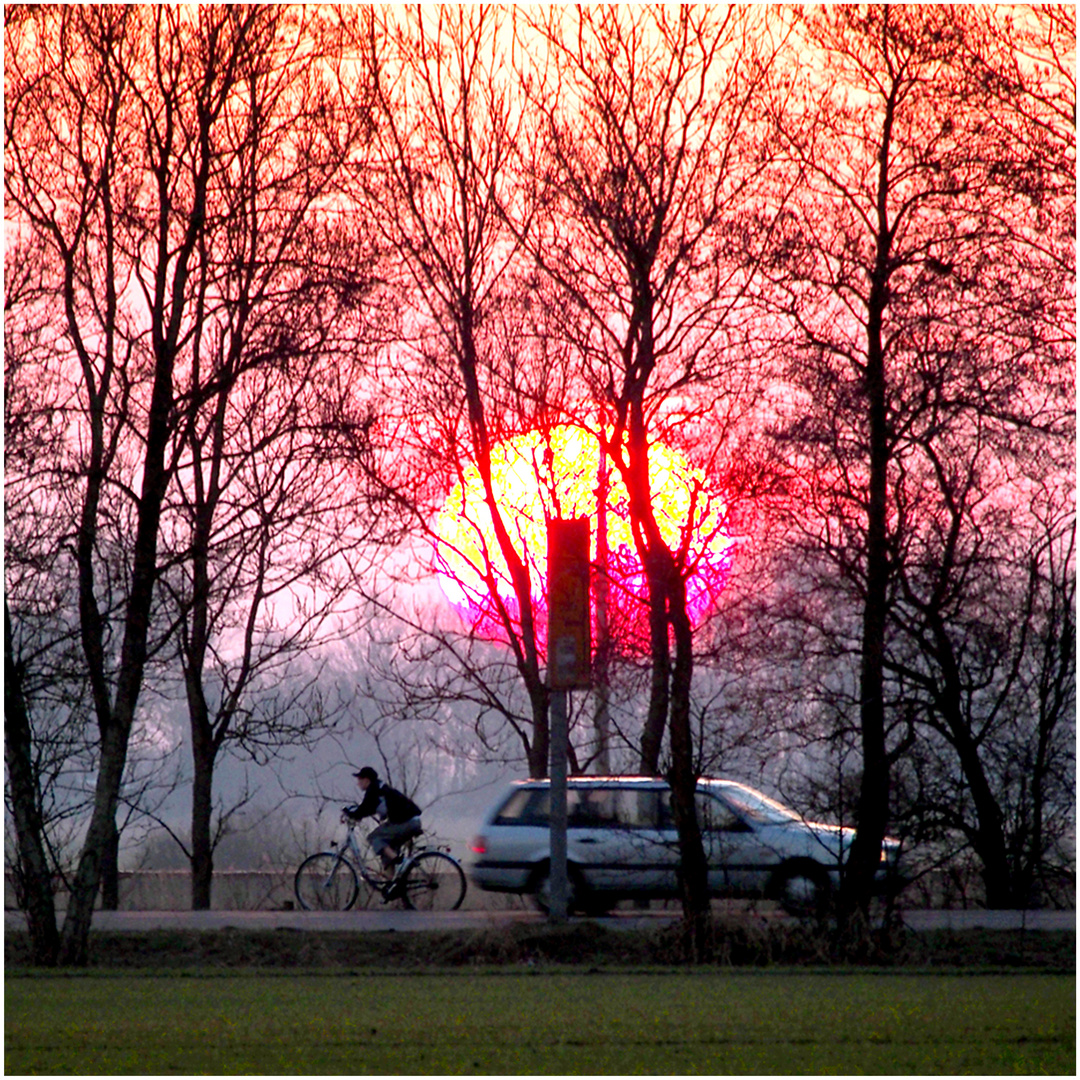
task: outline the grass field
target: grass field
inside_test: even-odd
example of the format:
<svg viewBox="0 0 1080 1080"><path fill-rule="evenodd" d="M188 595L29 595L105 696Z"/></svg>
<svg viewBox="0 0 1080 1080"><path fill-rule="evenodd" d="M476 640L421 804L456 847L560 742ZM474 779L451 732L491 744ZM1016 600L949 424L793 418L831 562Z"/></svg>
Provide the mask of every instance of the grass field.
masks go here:
<svg viewBox="0 0 1080 1080"><path fill-rule="evenodd" d="M12 976L5 979L5 1070L9 1074L157 1074L224 1073L303 1074L546 1073L550 1074L1023 1073L1075 1074L1075 975L1038 973L981 974L756 972L752 971L503 971L483 972L309 974L267 973L196 975L113 972Z"/></svg>

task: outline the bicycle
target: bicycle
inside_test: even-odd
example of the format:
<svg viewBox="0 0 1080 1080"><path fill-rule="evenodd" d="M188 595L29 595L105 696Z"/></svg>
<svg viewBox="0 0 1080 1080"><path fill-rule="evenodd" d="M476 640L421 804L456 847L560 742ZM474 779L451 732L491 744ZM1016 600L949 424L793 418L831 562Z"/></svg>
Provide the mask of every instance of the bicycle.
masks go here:
<svg viewBox="0 0 1080 1080"><path fill-rule="evenodd" d="M427 911L450 911L459 909L466 893L466 879L460 863L445 850L429 847L414 848L414 839L408 840L401 851L394 874L389 880L380 874L378 859L365 859L355 835L357 822L344 813L341 820L348 827L344 843L331 842L332 851L320 852L307 857L297 870L294 881L295 896L302 909L344 911L351 909L358 899L362 882L381 897L383 904L400 899L407 909Z"/></svg>

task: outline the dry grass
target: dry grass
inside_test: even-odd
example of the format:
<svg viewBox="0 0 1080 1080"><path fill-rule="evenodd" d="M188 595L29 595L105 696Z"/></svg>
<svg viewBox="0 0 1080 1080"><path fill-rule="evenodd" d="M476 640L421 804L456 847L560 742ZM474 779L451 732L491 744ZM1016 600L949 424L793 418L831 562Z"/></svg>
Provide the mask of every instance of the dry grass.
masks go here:
<svg viewBox="0 0 1080 1080"><path fill-rule="evenodd" d="M401 971L549 965L588 969L679 967L687 962L679 924L645 930L612 930L588 921L576 921L561 927L535 923L472 931L418 932L412 933L267 930L92 932L89 964L90 968L174 970L185 969L397 970ZM871 967L893 968L1075 971L1075 932L989 931L988 930L878 933L855 957L815 925L769 925L745 919L715 919L711 926L712 967ZM5 934L5 962L8 973L29 966L29 945L26 933Z"/></svg>

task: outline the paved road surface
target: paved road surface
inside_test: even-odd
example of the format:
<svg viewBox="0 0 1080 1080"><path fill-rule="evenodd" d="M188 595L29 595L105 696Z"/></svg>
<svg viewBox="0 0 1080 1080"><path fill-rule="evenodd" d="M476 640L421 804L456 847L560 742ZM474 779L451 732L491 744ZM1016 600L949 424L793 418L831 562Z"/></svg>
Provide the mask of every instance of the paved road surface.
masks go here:
<svg viewBox="0 0 1080 1080"><path fill-rule="evenodd" d="M526 911L465 911L431 914L393 909L337 913L284 911L158 911L96 912L93 924L94 930L139 931L158 929L217 930L228 927L255 930L279 929L376 931L475 930L527 922L544 922L544 915ZM955 911L925 910L905 912L904 923L913 930L984 928L988 929L1075 930L1075 911ZM652 926L678 918L678 911L626 912L594 920L611 929L632 929ZM26 927L20 912L6 911L5 930L17 930ZM781 919L785 916L771 913L756 918Z"/></svg>

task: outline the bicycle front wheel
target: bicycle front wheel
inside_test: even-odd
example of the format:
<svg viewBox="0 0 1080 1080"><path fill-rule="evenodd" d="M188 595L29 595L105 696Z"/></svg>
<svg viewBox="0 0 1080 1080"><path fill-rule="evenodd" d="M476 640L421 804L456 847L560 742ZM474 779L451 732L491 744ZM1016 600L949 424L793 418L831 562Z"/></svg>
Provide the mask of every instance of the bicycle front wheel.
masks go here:
<svg viewBox="0 0 1080 1080"><path fill-rule="evenodd" d="M302 910L313 910L344 911L350 909L356 901L359 889L356 871L349 862L335 852L324 852L311 856L302 863L295 876L294 888L297 900Z"/></svg>
<svg viewBox="0 0 1080 1080"><path fill-rule="evenodd" d="M406 908L423 911L451 911L459 908L464 898L466 890L466 880L460 864L450 856L437 851L426 851L419 854L412 859L405 871L401 886L401 895Z"/></svg>

